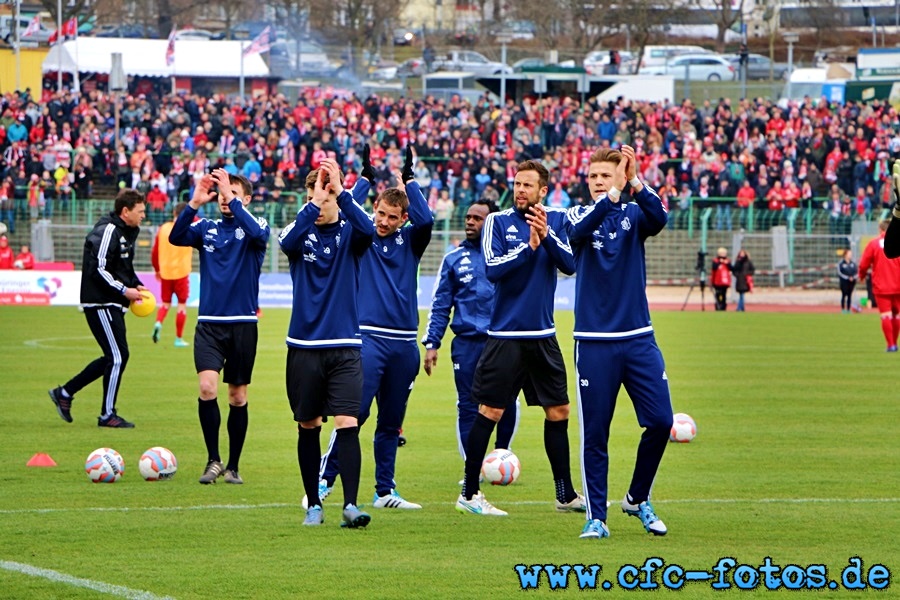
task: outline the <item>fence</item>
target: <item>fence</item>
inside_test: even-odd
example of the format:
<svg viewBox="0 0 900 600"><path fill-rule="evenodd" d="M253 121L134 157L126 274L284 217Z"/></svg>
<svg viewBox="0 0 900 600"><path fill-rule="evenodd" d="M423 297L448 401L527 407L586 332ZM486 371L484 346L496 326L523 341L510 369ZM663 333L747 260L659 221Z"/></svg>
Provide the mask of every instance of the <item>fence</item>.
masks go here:
<svg viewBox="0 0 900 600"><path fill-rule="evenodd" d="M777 226L766 232L718 231L709 226L713 210L708 207L700 214L697 234L692 238L686 230L668 229L646 242L647 279L649 285L687 285L697 280L697 255L700 251L709 253L705 263L706 270L717 246L729 248L732 258L740 247L749 252L757 270L756 284L760 286L779 286L790 285L817 288L836 286L834 275L840 252L849 247L858 255L864 236L873 232L856 230L851 234L809 234L792 230L785 226ZM38 260L73 262L78 269L81 264L84 239L89 225L66 225L41 221L32 225L32 247ZM420 273L424 275L436 275L443 255L466 236L463 230L451 227L449 220L437 223L431 242L422 259ZM136 270L151 271L150 249L159 226L144 226L137 241L138 250L135 257ZM288 271L288 260L279 250L277 240L281 228L273 226L264 271L276 273ZM198 270L199 253L194 253L194 271Z"/></svg>

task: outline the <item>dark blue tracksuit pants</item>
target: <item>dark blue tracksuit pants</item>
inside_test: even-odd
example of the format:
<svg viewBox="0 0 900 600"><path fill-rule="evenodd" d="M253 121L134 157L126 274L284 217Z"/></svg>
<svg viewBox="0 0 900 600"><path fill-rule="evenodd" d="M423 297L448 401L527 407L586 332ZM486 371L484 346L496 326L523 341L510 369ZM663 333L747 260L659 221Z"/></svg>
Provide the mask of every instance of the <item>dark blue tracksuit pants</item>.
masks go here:
<svg viewBox="0 0 900 600"><path fill-rule="evenodd" d="M457 437L461 456L465 459L465 450L469 433L478 413L478 405L471 400L471 390L477 363L487 340L487 336L454 337L451 344L451 357L457 393ZM510 449L518 425L519 415L519 403L514 394L497 426L495 448Z"/></svg>
<svg viewBox="0 0 900 600"><path fill-rule="evenodd" d="M587 501L587 519L606 521L608 489L608 440L618 392L622 385L633 402L639 425L645 429L639 442L635 466L629 492L636 499L649 499L651 487L666 447L673 417L667 377L662 355L652 334L623 340L595 341L577 340L575 349L581 446L581 463L584 494Z"/></svg>
<svg viewBox="0 0 900 600"><path fill-rule="evenodd" d="M396 340L363 333L361 353L364 381L358 425L363 425L370 415L371 405L374 397L378 408L374 445L376 491L386 492L396 487L394 479L398 442L410 393L419 370L420 354L416 340ZM322 460L321 476L330 483L334 481L339 471L337 452L332 452L335 441L334 432L328 449Z"/></svg>

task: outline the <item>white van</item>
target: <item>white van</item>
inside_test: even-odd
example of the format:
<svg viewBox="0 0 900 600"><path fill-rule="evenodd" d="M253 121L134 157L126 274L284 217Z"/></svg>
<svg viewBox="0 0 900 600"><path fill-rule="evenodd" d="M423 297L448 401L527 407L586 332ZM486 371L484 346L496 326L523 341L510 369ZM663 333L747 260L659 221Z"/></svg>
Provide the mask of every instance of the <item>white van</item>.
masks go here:
<svg viewBox="0 0 900 600"><path fill-rule="evenodd" d="M709 51L700 46L692 45L649 45L644 48L639 67L642 68L654 66L663 66L673 57L683 54L709 53Z"/></svg>
<svg viewBox="0 0 900 600"><path fill-rule="evenodd" d="M790 76L790 96L786 85L784 91L776 104L782 108L786 108L789 101L801 101L808 96L816 105L824 96L828 102L844 102L847 78L841 76L850 74L825 68L799 68L794 70Z"/></svg>

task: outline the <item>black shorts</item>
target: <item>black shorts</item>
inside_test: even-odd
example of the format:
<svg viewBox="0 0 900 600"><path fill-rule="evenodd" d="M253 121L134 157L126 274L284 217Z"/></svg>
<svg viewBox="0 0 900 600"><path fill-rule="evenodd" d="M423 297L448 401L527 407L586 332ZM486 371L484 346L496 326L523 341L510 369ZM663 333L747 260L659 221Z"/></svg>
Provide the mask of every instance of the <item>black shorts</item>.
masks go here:
<svg viewBox="0 0 900 600"><path fill-rule="evenodd" d="M317 418L337 415L359 417L363 385L363 373L360 348L348 347L313 349L288 347L286 371L286 385L289 402L295 421L310 421Z"/></svg>
<svg viewBox="0 0 900 600"><path fill-rule="evenodd" d="M554 336L548 338L526 339L488 338L475 370L471 398L473 402L495 408L504 408L514 401L519 390L523 391L528 406L552 407L569 404L565 364L557 340Z"/></svg>
<svg viewBox="0 0 900 600"><path fill-rule="evenodd" d="M195 368L198 373L209 370L219 372L224 369L223 382L237 386L251 384L251 378L256 356L258 333L256 322L221 323L201 322L197 323L194 342L194 354Z"/></svg>

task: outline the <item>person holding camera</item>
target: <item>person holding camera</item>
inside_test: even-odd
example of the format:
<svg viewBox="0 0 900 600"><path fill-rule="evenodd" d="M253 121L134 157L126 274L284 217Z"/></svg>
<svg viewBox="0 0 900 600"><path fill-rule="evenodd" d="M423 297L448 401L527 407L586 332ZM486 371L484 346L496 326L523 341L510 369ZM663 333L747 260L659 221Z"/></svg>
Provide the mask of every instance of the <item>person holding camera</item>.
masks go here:
<svg viewBox="0 0 900 600"><path fill-rule="evenodd" d="M724 246L717 249L717 255L712 261L710 280L710 284L714 288L715 300L715 311L723 311L727 310L727 294L732 282L732 266L728 256L728 251Z"/></svg>

